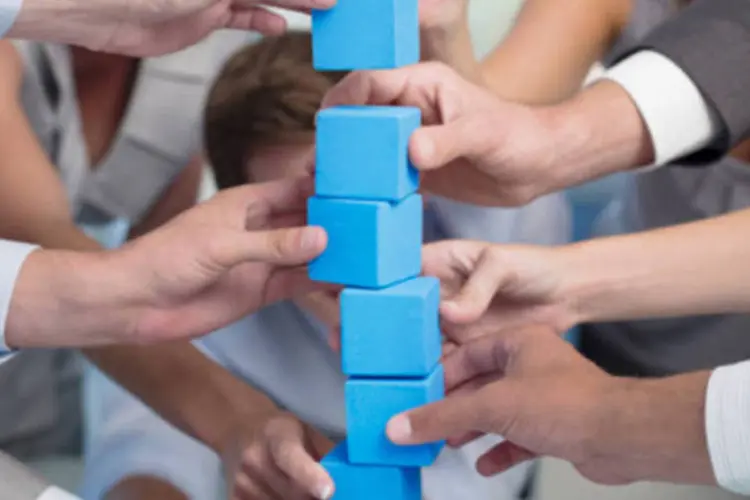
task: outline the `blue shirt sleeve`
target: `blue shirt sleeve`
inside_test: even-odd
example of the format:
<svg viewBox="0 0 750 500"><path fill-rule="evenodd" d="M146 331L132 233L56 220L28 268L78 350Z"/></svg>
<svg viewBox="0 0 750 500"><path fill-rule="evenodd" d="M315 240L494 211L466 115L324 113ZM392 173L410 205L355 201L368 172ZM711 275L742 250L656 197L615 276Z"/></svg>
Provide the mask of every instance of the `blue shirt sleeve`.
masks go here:
<svg viewBox="0 0 750 500"><path fill-rule="evenodd" d="M22 0L0 0L0 38L4 37L13 25L21 8Z"/></svg>

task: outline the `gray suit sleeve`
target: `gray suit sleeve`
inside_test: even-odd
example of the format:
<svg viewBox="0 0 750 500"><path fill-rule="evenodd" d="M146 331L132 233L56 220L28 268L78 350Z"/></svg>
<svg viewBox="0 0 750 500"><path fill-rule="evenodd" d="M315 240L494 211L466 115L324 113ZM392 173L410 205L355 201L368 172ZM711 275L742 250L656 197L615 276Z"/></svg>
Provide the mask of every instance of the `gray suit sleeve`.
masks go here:
<svg viewBox="0 0 750 500"><path fill-rule="evenodd" d="M750 0L697 0L650 34L635 50L652 50L661 53L680 66L695 83L723 125L722 133L704 150L688 159L695 163L703 163L714 160L723 155L733 146L750 136Z"/></svg>

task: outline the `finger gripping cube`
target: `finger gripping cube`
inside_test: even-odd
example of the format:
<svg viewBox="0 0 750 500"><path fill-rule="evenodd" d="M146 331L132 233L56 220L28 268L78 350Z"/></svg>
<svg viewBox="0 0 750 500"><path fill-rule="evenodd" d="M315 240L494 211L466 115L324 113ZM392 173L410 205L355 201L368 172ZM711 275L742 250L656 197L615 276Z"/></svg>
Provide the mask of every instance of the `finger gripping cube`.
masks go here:
<svg viewBox="0 0 750 500"><path fill-rule="evenodd" d="M332 450L321 462L334 482L335 488L332 500L422 500L421 476L419 468L405 468L371 465L354 465L349 462L346 440Z"/></svg>
<svg viewBox="0 0 750 500"><path fill-rule="evenodd" d="M374 464L410 467L422 467L430 465L434 462L443 446L443 442L431 443L420 445L400 446L392 443L385 434L387 422L396 414L440 400L444 395L444 374L442 365L438 365L429 376L421 379L385 379L351 378L346 382L345 392L348 438L348 454L350 462L358 464ZM393 350L401 348L397 344Z"/></svg>
<svg viewBox="0 0 750 500"><path fill-rule="evenodd" d="M421 269L422 197L415 194L398 203L336 199L313 197L308 200L308 224L324 227L328 235L327 249L309 265L309 275L313 280L366 288L381 288L418 275Z"/></svg>
<svg viewBox="0 0 750 500"><path fill-rule="evenodd" d="M322 71L331 70L356 70L393 68L418 63L420 56L418 0L338 0L336 6L327 10L313 10L312 15L313 47L314 68Z"/></svg>
<svg viewBox="0 0 750 500"><path fill-rule="evenodd" d="M396 202L417 191L419 182L419 174L409 160L408 147L410 136L421 125L421 112L418 108L400 107L376 107L353 106L326 109L318 113L316 124L317 143L316 148L316 192L317 196L389 201Z"/></svg>
<svg viewBox="0 0 750 500"><path fill-rule="evenodd" d="M381 290L345 289L341 294L342 356L343 372L349 376L372 377L426 377L436 367L442 352L439 319L440 284L435 277L418 277Z"/></svg>

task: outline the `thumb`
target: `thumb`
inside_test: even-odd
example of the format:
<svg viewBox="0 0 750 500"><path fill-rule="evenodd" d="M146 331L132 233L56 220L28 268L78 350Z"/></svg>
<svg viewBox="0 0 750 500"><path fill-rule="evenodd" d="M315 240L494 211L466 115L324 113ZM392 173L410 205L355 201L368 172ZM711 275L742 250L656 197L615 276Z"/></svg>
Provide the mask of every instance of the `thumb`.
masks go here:
<svg viewBox="0 0 750 500"><path fill-rule="evenodd" d="M289 228L246 232L238 232L234 231L225 233L219 241L212 241L213 261L225 269L229 269L243 263L252 262L261 262L279 265L294 266L306 263L318 256L326 248L327 238L325 231L319 227L310 226L306 227Z"/></svg>
<svg viewBox="0 0 750 500"><path fill-rule="evenodd" d="M409 445L440 441L456 435L462 435L470 431L485 429L485 416L488 412L486 402L479 396L483 391L478 391L473 394L449 397L440 401L393 417L387 424L386 432L390 440L399 445Z"/></svg>
<svg viewBox="0 0 750 500"><path fill-rule="evenodd" d="M460 158L477 159L483 159L491 146L492 137L477 120L472 120L460 118L452 122L441 125L425 126L417 130L412 134L409 147L411 158L416 168L423 171L428 171L441 168Z"/></svg>

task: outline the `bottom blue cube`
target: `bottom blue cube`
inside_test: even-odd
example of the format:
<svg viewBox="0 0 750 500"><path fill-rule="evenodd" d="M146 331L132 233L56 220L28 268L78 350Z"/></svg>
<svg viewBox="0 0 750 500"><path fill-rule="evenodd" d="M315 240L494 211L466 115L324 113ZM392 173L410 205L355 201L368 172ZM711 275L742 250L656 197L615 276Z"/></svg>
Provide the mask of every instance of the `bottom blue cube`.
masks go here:
<svg viewBox="0 0 750 500"><path fill-rule="evenodd" d="M346 441L341 443L328 454L321 462L335 483L335 490L332 500L422 500L421 476L419 468L404 468L385 466L361 465L354 465L349 462Z"/></svg>
<svg viewBox="0 0 750 500"><path fill-rule="evenodd" d="M407 467L424 467L432 464L442 449L444 442L404 446L396 445L389 440L385 432L387 423L396 414L440 400L444 397L444 373L442 365L437 365L430 375L424 378L400 379L351 378L346 382L345 393L349 459L352 463L361 464L389 465ZM398 345L393 345L394 350L400 349Z"/></svg>

